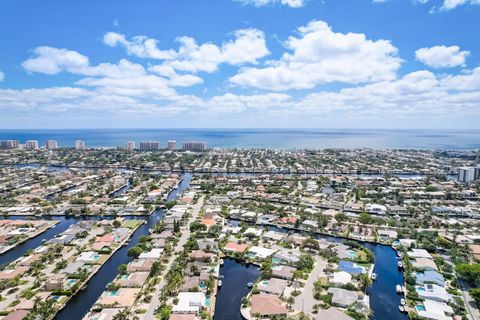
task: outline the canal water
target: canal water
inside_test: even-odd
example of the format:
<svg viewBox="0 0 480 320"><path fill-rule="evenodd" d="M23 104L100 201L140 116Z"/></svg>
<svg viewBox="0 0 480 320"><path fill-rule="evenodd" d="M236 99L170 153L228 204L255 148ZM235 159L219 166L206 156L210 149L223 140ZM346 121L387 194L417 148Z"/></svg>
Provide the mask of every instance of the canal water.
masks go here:
<svg viewBox="0 0 480 320"><path fill-rule="evenodd" d="M224 277L222 280L222 287L220 287L217 293L215 309L214 320L243 320L240 311L242 297L246 296L250 290L247 285L250 282L254 283L260 275L260 272L257 266L251 264L246 265L236 260L225 258L224 260L224 264L220 269L220 274Z"/></svg>
<svg viewBox="0 0 480 320"><path fill-rule="evenodd" d="M409 318L397 310L401 297L396 294L395 286L403 282L403 275L397 268L397 261L395 251L389 246L361 242L362 244L371 250L375 255L375 272L378 278L368 290L371 306L375 319L405 320ZM118 272L118 265L130 262L131 258L127 256L128 249L136 244L140 236L147 234L149 229L153 227L156 222L163 218L164 210L156 210L150 217L129 217L133 219L145 219L146 223L136 230L131 239L130 243L117 251L101 268L89 282L85 290L81 291L69 301L63 310L58 313L55 319L63 320L80 319L85 315L104 290L106 285L114 279ZM240 313L241 298L248 294L249 290L246 283L255 281L261 273L256 266L245 265L232 259L225 259L225 263L220 272L224 277L222 286L218 292L215 313L215 320L232 319L242 319ZM61 221L53 228L0 256L0 264L9 262L21 256L30 249L33 249L40 245L43 239L49 240L66 229L72 224L84 218L72 217L73 218L54 217ZM189 185L192 177L191 173L185 173L179 186L170 193L166 200L175 200ZM324 238L333 242L341 242L343 239L330 236L318 235L317 238ZM268 227L281 232L289 232L288 230L274 227Z"/></svg>
<svg viewBox="0 0 480 320"><path fill-rule="evenodd" d="M81 291L71 299L67 304L57 315L54 319L61 320L81 319L87 313L103 292L107 284L113 280L118 275L118 267L122 264L126 264L133 260L127 255L128 249L136 245L140 236L149 234L149 229L153 228L156 223L163 218L165 211L162 209L156 211L149 216L145 218L146 223L136 230L131 239L128 245L121 248L111 257L89 281L85 289ZM191 174L185 174L182 181L178 186L178 188L171 191L167 198L168 201L176 199L180 195L188 188L191 180ZM132 219L139 219L133 216Z"/></svg>

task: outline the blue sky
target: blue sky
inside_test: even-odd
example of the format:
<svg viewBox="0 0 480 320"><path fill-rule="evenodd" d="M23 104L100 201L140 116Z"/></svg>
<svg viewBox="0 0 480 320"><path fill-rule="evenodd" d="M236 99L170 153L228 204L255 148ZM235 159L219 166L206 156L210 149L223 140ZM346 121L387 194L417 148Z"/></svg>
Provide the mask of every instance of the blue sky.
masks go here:
<svg viewBox="0 0 480 320"><path fill-rule="evenodd" d="M0 128L63 128L146 127L151 128L190 127L399 128L480 128L480 73L479 60L480 0L227 0L123 1L119 0L47 1L3 0L0 4Z"/></svg>

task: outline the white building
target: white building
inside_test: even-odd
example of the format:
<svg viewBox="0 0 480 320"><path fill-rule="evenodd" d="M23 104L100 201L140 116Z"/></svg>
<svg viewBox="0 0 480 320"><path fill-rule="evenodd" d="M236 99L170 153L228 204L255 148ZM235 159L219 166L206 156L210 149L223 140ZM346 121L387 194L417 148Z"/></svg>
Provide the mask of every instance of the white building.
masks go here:
<svg viewBox="0 0 480 320"><path fill-rule="evenodd" d="M86 147L85 141L81 140L76 140L75 145L75 149L80 150L84 150Z"/></svg>
<svg viewBox="0 0 480 320"><path fill-rule="evenodd" d="M479 178L476 174L480 174L480 169L478 166L477 168L473 167L462 167L458 169L458 181L461 182L468 183L473 181Z"/></svg>
<svg viewBox="0 0 480 320"><path fill-rule="evenodd" d="M156 150L160 149L160 142L156 141L146 141L144 142L140 142L139 145L139 149L145 151Z"/></svg>
<svg viewBox="0 0 480 320"><path fill-rule="evenodd" d="M0 149L15 149L19 147L19 143L18 140L0 140Z"/></svg>
<svg viewBox="0 0 480 320"><path fill-rule="evenodd" d="M57 149L58 147L58 142L55 140L48 140L46 143L46 149Z"/></svg>
<svg viewBox="0 0 480 320"><path fill-rule="evenodd" d="M201 152L206 150L207 146L206 142L192 141L190 142L186 142L182 144L182 146L183 150L188 151Z"/></svg>
<svg viewBox="0 0 480 320"><path fill-rule="evenodd" d="M378 204L370 203L365 205L365 211L369 213L381 215L385 215L387 211L387 210L386 206Z"/></svg>
<svg viewBox="0 0 480 320"><path fill-rule="evenodd" d="M172 311L174 313L186 314L190 313L199 314L203 306L205 306L205 294L202 292L180 292L177 297L178 303L173 306Z"/></svg>
<svg viewBox="0 0 480 320"><path fill-rule="evenodd" d="M39 149L39 145L37 140L27 140L25 143L25 148L30 150L34 150Z"/></svg>
<svg viewBox="0 0 480 320"><path fill-rule="evenodd" d="M133 151L135 148L135 142L133 141L128 141L125 146L125 149L128 151Z"/></svg>
<svg viewBox="0 0 480 320"><path fill-rule="evenodd" d="M174 140L169 140L168 143L168 149L172 151L175 151L176 149L176 141Z"/></svg>

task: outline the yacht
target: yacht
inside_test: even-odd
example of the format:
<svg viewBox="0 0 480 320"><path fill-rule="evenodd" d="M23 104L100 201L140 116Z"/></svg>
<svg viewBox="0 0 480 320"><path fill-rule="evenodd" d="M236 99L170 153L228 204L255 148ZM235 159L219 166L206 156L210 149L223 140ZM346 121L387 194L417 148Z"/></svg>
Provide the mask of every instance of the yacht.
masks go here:
<svg viewBox="0 0 480 320"><path fill-rule="evenodd" d="M377 274L376 273L372 273L371 278L372 280L376 280L377 276Z"/></svg>

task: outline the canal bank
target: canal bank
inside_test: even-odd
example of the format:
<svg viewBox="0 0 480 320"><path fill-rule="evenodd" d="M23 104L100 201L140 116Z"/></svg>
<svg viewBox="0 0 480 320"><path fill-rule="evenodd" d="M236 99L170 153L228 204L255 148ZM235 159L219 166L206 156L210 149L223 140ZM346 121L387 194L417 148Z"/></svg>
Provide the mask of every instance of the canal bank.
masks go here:
<svg viewBox="0 0 480 320"><path fill-rule="evenodd" d="M105 289L106 285L115 279L118 274L118 267L122 264L128 264L132 259L128 254L128 249L136 245L140 237L149 234L149 230L153 228L156 223L163 219L165 213L165 209L159 209L149 216L143 219L147 222L139 227L132 236L128 245L122 247L98 270L97 274L90 279L85 289L81 291L69 301L63 309L56 315L55 319L60 320L82 319L84 315L88 313L92 306L98 299ZM173 189L169 194L167 198L168 201L174 200L188 188L191 178L191 174L185 174L177 189ZM137 217L131 217L134 219L140 219Z"/></svg>

